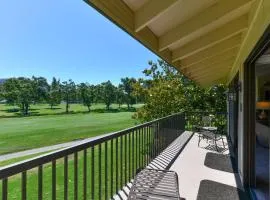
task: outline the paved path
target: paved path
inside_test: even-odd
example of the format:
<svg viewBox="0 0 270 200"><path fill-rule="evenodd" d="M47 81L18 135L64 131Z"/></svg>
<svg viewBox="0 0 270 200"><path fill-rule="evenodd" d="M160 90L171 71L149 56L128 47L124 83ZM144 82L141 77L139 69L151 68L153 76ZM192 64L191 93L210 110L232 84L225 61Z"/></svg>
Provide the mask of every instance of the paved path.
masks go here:
<svg viewBox="0 0 270 200"><path fill-rule="evenodd" d="M82 143L94 140L98 138L103 137L106 135L109 135L113 133L108 133L110 134L105 134L98 136L85 139L82 140L78 140L70 142L63 143L55 145L47 146L39 148L32 149L18 152L6 154L0 155L0 162L3 161L15 158L17 158L34 154L36 154L44 152L51 151L59 149L64 148Z"/></svg>

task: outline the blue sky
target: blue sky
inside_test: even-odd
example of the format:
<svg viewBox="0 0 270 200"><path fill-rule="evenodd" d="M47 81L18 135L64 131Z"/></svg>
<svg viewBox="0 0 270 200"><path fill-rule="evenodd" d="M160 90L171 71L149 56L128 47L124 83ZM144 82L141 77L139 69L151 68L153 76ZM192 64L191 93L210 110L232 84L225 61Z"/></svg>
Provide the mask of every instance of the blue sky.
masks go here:
<svg viewBox="0 0 270 200"><path fill-rule="evenodd" d="M60 78L62 81L71 78L77 83L82 82L88 82L94 84L99 83L103 81L110 80L115 84L119 83L121 77L143 77L142 70L146 68L148 60L156 60L157 56L152 53L147 49L96 11L82 0L48 0L44 1L30 0L19 1L17 0L5 0L0 2L0 78L24 76L30 77L33 75L46 77L50 82L53 76Z"/></svg>

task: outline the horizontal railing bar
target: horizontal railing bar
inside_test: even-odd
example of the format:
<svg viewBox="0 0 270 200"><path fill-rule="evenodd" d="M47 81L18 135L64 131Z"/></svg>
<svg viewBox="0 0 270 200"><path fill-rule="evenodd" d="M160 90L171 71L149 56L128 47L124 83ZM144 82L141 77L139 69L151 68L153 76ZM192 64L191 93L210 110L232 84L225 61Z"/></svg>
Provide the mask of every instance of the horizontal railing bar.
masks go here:
<svg viewBox="0 0 270 200"><path fill-rule="evenodd" d="M143 127L148 127L152 125L156 122L158 122L162 120L171 118L171 117L179 115L184 113L177 113L171 115L138 125L133 127L129 128L109 134L100 137L90 141L83 142L79 144L52 152L33 158L19 162L0 168L0 179L3 179L22 172L25 171L32 169L39 166L39 165L43 165L57 159L65 157L65 156L73 154L73 153L81 151L88 148L102 143L121 136L132 132L133 131Z"/></svg>
<svg viewBox="0 0 270 200"><path fill-rule="evenodd" d="M223 116L227 116L228 114L229 113L219 112L221 113L207 112L185 112L187 113L182 113L185 114L187 116L191 116L195 114L198 114L199 116L204 115L210 115Z"/></svg>
<svg viewBox="0 0 270 200"><path fill-rule="evenodd" d="M206 113L219 114L228 114L228 112L218 112L204 111L189 111L187 112L182 112L185 113Z"/></svg>

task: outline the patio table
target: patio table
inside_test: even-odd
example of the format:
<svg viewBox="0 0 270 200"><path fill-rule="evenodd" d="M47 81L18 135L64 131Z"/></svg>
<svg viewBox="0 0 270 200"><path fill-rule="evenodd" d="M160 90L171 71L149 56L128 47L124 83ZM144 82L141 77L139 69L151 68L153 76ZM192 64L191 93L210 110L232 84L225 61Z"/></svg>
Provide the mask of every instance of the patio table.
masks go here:
<svg viewBox="0 0 270 200"><path fill-rule="evenodd" d="M202 127L203 130L210 131L214 131L212 132L217 131L217 127L214 127L211 126L207 127Z"/></svg>
<svg viewBox="0 0 270 200"><path fill-rule="evenodd" d="M212 140L214 142L216 150L218 151L217 141L220 140L222 140L223 146L225 149L225 143L224 145L223 137L221 135L217 134L218 127L217 129L217 127L213 127L209 126L211 127L201 127L201 131L199 131L199 136L198 147L199 145L201 140L203 139Z"/></svg>

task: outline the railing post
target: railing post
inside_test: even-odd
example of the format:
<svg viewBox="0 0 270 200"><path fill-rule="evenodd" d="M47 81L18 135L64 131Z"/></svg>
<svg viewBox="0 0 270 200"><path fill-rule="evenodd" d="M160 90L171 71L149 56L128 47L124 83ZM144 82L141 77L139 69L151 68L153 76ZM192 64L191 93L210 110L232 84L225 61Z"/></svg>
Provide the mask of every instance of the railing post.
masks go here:
<svg viewBox="0 0 270 200"><path fill-rule="evenodd" d="M108 150L107 144L107 140L105 143L105 156L104 160L105 166L105 176L104 180L105 184L105 199L108 199L108 163L107 148Z"/></svg>
<svg viewBox="0 0 270 200"><path fill-rule="evenodd" d="M95 157L94 153L95 155L94 150L94 146L92 146L91 149L91 165L92 169L91 176L91 198L94 199L95 197L94 193L95 195L95 170L94 155Z"/></svg>
<svg viewBox="0 0 270 200"><path fill-rule="evenodd" d="M86 200L87 198L87 150L86 148L83 152L83 199Z"/></svg>
<svg viewBox="0 0 270 200"><path fill-rule="evenodd" d="M43 167L41 164L38 168L38 200L42 200L43 198Z"/></svg>
<svg viewBox="0 0 270 200"><path fill-rule="evenodd" d="M6 178L2 180L2 200L7 200L8 198L8 179Z"/></svg>
<svg viewBox="0 0 270 200"><path fill-rule="evenodd" d="M65 156L64 159L64 200L68 200L68 156Z"/></svg>
<svg viewBox="0 0 270 200"><path fill-rule="evenodd" d="M23 174L22 175L21 180L22 178L21 187L22 187L21 190L21 194L22 200L26 200L27 198L27 172L25 171L21 173Z"/></svg>
<svg viewBox="0 0 270 200"><path fill-rule="evenodd" d="M56 200L56 162L54 159L52 162L52 200Z"/></svg>
<svg viewBox="0 0 270 200"><path fill-rule="evenodd" d="M78 152L75 152L74 155L74 200L77 200L78 198Z"/></svg>
<svg viewBox="0 0 270 200"><path fill-rule="evenodd" d="M101 154L101 149L102 147L100 143L98 146L98 164L99 168L98 172L99 176L99 199L101 200L102 198L102 177L101 179L102 171L102 165L101 161L102 163Z"/></svg>

